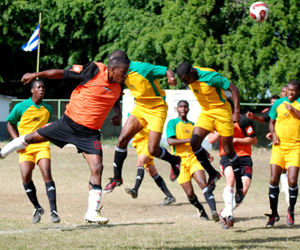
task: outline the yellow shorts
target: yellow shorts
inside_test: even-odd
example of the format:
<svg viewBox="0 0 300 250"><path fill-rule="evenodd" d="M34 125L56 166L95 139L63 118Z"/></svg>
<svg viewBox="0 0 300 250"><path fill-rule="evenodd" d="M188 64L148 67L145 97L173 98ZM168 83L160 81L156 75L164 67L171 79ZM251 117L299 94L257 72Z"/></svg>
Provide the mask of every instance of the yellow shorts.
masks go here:
<svg viewBox="0 0 300 250"><path fill-rule="evenodd" d="M231 120L233 116L224 115L216 114L216 112L204 111L202 111L199 116L195 125L195 127L200 127L205 129L208 130L213 133L216 129L217 130L220 136L224 136L228 137L229 136L233 136L233 124Z"/></svg>
<svg viewBox="0 0 300 250"><path fill-rule="evenodd" d="M280 145L273 145L272 148L272 153L270 161L270 164L274 164L279 166L284 169L286 169L291 166L296 167L300 167L300 145L297 145L288 147L284 147Z"/></svg>
<svg viewBox="0 0 300 250"><path fill-rule="evenodd" d="M136 150L138 156L143 155L147 156L150 160L147 164L144 165L144 169L145 168L149 165L154 165L154 160L153 162L154 157L149 153L148 148L148 139L143 139L145 140L139 140L139 141L134 143L134 146Z"/></svg>
<svg viewBox="0 0 300 250"><path fill-rule="evenodd" d="M182 184L191 181L192 177L193 174L198 170L204 170L204 169L200 163L198 161L195 155L194 154L189 157L183 157L181 158L181 162L180 173L177 180L179 184Z"/></svg>
<svg viewBox="0 0 300 250"><path fill-rule="evenodd" d="M164 104L156 107L150 108L152 109L148 108L138 105L136 105L131 113L131 114L135 116L143 126L143 127L147 127L150 131L162 133L163 131L164 125L167 115L168 107L166 103Z"/></svg>
<svg viewBox="0 0 300 250"><path fill-rule="evenodd" d="M19 153L19 163L27 161L31 162L36 163L41 159L51 159L50 149L49 147L35 148L30 148L29 146L25 148L25 152Z"/></svg>

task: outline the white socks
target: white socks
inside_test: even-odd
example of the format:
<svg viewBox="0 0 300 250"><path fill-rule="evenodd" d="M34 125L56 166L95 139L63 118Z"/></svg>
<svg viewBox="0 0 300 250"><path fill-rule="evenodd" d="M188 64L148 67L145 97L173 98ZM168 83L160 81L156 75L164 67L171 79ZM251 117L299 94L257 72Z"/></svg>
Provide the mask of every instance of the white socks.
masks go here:
<svg viewBox="0 0 300 250"><path fill-rule="evenodd" d="M282 191L285 195L285 199L287 204L289 205L289 187L288 182L287 173L282 174L280 175L281 189L281 193Z"/></svg>
<svg viewBox="0 0 300 250"><path fill-rule="evenodd" d="M11 153L20 149L24 149L24 148L29 145L25 142L25 135L23 135L14 139L1 149L1 157L4 158Z"/></svg>
<svg viewBox="0 0 300 250"><path fill-rule="evenodd" d="M222 211L221 214L222 217L233 216L234 200L234 192L233 188L231 188L225 187L223 192L223 196L225 207Z"/></svg>
<svg viewBox="0 0 300 250"><path fill-rule="evenodd" d="M88 206L88 211L98 211L100 206L101 197L102 191L101 189L92 189L89 191Z"/></svg>

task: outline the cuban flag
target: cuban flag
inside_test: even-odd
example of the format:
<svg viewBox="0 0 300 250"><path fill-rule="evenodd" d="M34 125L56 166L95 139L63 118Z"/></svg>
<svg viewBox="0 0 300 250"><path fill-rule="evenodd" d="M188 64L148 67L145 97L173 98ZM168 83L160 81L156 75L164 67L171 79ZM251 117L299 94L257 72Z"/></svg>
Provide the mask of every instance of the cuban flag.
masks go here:
<svg viewBox="0 0 300 250"><path fill-rule="evenodd" d="M40 30L40 24L38 24L34 32L31 36L28 42L21 47L24 51L33 51L37 49L38 47L39 38Z"/></svg>

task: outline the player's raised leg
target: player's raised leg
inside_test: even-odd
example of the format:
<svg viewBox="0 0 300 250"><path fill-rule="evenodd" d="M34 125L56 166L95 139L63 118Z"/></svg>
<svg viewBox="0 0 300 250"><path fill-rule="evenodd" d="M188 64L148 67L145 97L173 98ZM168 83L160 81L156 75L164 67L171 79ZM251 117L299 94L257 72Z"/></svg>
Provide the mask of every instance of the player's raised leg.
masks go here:
<svg viewBox="0 0 300 250"><path fill-rule="evenodd" d="M207 151L202 147L202 143L204 139L210 132L210 131L200 127L194 127L193 134L191 140L191 146L194 153L197 158L197 159L209 175L208 184L210 185L214 185L217 180L221 177L220 173L214 169L210 162L208 158Z"/></svg>
<svg viewBox="0 0 300 250"><path fill-rule="evenodd" d="M109 193L107 192L112 192L116 186L120 186L122 183L122 170L124 162L127 156L127 147L129 142L139 131L143 129L143 126L135 116L131 114L128 118L123 127L121 131L121 133L118 139L118 143L115 149L114 160L113 167L114 165L114 176L104 189L104 192Z"/></svg>
<svg viewBox="0 0 300 250"><path fill-rule="evenodd" d="M162 147L159 146L162 134L163 133L152 131L150 131L149 136L148 145L148 149L150 154L169 163L170 163L174 176L174 177L170 179L173 181L178 177L180 170L180 166L181 160L179 156L176 156L169 153L166 148Z"/></svg>

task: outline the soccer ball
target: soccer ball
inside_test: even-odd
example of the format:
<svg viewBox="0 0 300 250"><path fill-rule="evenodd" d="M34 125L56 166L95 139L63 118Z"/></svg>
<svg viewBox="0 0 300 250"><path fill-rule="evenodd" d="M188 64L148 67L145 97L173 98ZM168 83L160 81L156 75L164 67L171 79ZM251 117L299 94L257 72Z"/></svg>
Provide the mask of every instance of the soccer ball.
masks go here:
<svg viewBox="0 0 300 250"><path fill-rule="evenodd" d="M249 13L252 19L253 19L258 22L262 22L268 18L269 10L268 5L263 2L255 2L250 6Z"/></svg>

